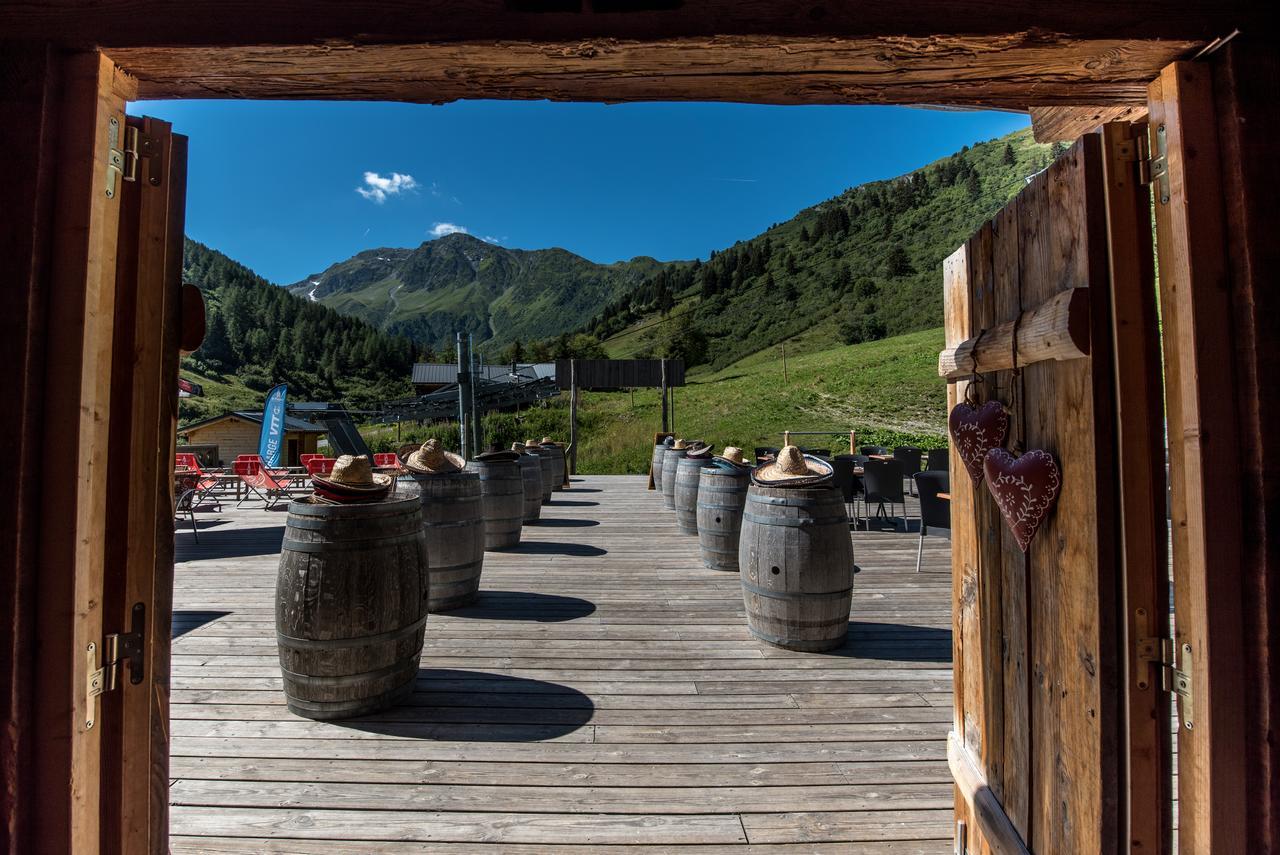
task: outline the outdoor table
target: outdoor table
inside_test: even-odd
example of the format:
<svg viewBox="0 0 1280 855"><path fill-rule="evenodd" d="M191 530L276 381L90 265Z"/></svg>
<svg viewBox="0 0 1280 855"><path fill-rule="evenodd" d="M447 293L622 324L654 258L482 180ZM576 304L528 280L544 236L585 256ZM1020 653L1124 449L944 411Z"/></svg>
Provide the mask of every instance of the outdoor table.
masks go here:
<svg viewBox="0 0 1280 855"><path fill-rule="evenodd" d="M939 492L936 497L949 501L951 498L950 492Z"/></svg>

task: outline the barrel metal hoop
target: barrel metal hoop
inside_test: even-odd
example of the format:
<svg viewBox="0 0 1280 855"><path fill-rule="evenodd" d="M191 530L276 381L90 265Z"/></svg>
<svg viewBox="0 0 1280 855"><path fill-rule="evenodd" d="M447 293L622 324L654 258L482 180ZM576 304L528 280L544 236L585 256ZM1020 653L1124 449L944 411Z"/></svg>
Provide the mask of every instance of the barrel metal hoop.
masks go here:
<svg viewBox="0 0 1280 855"><path fill-rule="evenodd" d="M483 525L483 519L478 517L459 521L445 522L437 522L423 521L424 528L433 529L439 529L454 528L479 525Z"/></svg>
<svg viewBox="0 0 1280 855"><path fill-rule="evenodd" d="M745 590L767 598L791 601L821 599L836 599L851 596L852 586L848 588L831 592L811 593L767 591L743 579L741 584Z"/></svg>
<svg viewBox="0 0 1280 855"><path fill-rule="evenodd" d="M311 542L297 541L285 536L282 543L282 549L298 553L317 554L371 550L393 546L407 545L418 541L421 535L421 530L412 533L393 537L347 541Z"/></svg>
<svg viewBox="0 0 1280 855"><path fill-rule="evenodd" d="M747 501L774 506L801 507L815 507L821 505L820 497L798 498L764 496L754 493L748 493ZM831 505L836 503L833 490Z"/></svg>
<svg viewBox="0 0 1280 855"><path fill-rule="evenodd" d="M744 511L743 516L744 520L763 525L775 525L793 527L807 527L848 523L847 517L785 518L770 516L761 516Z"/></svg>
<svg viewBox="0 0 1280 855"><path fill-rule="evenodd" d="M336 523L358 523L367 521L357 518L316 517L310 516L300 518L295 514L291 514L287 522L287 527L301 530L314 531L320 531L328 529ZM413 506L405 512L369 518L384 522L396 519L396 517L416 517L420 512L420 508Z"/></svg>
<svg viewBox="0 0 1280 855"><path fill-rule="evenodd" d="M847 629L845 636L841 637L837 644L829 640L810 641L785 638L768 633L753 626L748 626L749 634L774 645L788 649L794 649L800 652L812 651L819 652L836 648L842 646L847 639ZM826 626L831 624L822 624Z"/></svg>
<svg viewBox="0 0 1280 855"><path fill-rule="evenodd" d="M403 636L414 633L423 627L427 619L426 615L408 626L374 635L329 639L304 639L290 636L278 631L277 636L279 643L296 649L337 649L355 646L365 646L398 639Z"/></svg>
<svg viewBox="0 0 1280 855"><path fill-rule="evenodd" d="M390 675L407 667L405 659L379 669L345 675L323 676L302 674L290 670L281 665L282 675L287 679L303 685L308 685L330 687L338 687L355 686ZM420 646L414 655L420 655Z"/></svg>
<svg viewBox="0 0 1280 855"><path fill-rule="evenodd" d="M423 506L437 504L442 504L450 506L463 503L477 502L481 500L481 495L478 491L476 494L467 496L438 496L424 495L422 501Z"/></svg>

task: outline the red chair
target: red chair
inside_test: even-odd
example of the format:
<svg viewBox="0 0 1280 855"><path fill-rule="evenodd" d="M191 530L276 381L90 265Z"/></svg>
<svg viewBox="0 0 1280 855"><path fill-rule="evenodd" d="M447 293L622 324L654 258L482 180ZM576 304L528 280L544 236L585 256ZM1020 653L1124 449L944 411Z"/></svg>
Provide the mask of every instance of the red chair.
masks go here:
<svg viewBox="0 0 1280 855"><path fill-rule="evenodd" d="M323 458L324 455L313 453L304 453L299 456L300 462L303 467L306 468L309 460Z"/></svg>
<svg viewBox="0 0 1280 855"><path fill-rule="evenodd" d="M327 475L331 473L336 462L336 458L327 458L320 455L309 455L310 459L303 462L309 476L320 475Z"/></svg>
<svg viewBox="0 0 1280 855"><path fill-rule="evenodd" d="M376 453L373 455L375 467L402 469L404 468L397 455L392 452L387 453Z"/></svg>
<svg viewBox="0 0 1280 855"><path fill-rule="evenodd" d="M270 509L289 496L290 479L278 477L273 470L264 469L258 461L250 460L236 460L233 464L233 470L247 488L245 498L238 502L237 507L253 495L264 501L264 509Z"/></svg>
<svg viewBox="0 0 1280 855"><path fill-rule="evenodd" d="M207 499L212 499L215 506L221 511L220 503L212 492L219 484L218 478L214 475L206 472L201 468L198 457L193 453L178 452L175 456L175 468L190 470L190 478L184 480L183 484L184 492L189 489L194 494L184 498L190 509L194 509Z"/></svg>

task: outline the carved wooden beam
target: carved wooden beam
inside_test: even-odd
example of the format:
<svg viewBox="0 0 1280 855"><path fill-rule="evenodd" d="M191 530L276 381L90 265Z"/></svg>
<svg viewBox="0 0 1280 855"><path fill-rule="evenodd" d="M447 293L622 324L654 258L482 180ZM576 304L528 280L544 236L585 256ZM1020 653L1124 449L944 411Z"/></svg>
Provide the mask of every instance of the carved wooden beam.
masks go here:
<svg viewBox="0 0 1280 855"><path fill-rule="evenodd" d="M1021 32L995 36L962 36L853 38L735 35L650 41L613 39L543 42L526 40L399 44L111 48L110 57L139 80L141 98L361 99L437 103L470 98L612 101L717 100L783 104L930 103L1026 110L1027 105L1144 104L1147 83L1161 68L1196 48L1194 41L1108 40L1082 41Z"/></svg>
<svg viewBox="0 0 1280 855"><path fill-rule="evenodd" d="M941 352L939 358L939 375L951 381L975 374L1009 369L1047 360L1063 361L1087 356L1090 351L1089 318L1089 288L1077 287L1059 293L1036 308L1023 312L1017 320L1002 324Z"/></svg>
<svg viewBox="0 0 1280 855"><path fill-rule="evenodd" d="M962 796L971 808L970 814L978 828L981 838L995 855L1030 855L1028 849L1002 807L975 761L956 733L952 732L948 737L948 758L950 770L956 785ZM970 851L976 851L976 847L970 847Z"/></svg>
<svg viewBox="0 0 1280 855"><path fill-rule="evenodd" d="M1073 141L1079 136L1093 131L1103 124L1111 122L1137 122L1145 120L1147 112L1145 104L1119 105L1101 106L1047 106L1030 108L1034 138L1039 142Z"/></svg>

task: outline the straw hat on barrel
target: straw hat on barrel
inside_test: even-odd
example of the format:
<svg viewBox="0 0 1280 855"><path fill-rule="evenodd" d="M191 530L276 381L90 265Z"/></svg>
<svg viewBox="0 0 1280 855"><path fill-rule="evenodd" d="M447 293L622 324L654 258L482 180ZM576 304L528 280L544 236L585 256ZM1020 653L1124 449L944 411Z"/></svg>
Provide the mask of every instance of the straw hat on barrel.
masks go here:
<svg viewBox="0 0 1280 855"><path fill-rule="evenodd" d="M518 441L512 443L510 451L520 454L525 453L526 446Z"/></svg>
<svg viewBox="0 0 1280 855"><path fill-rule="evenodd" d="M671 448L679 450L682 450L686 448L686 442L682 439L676 439L672 445Z"/></svg>
<svg viewBox="0 0 1280 855"><path fill-rule="evenodd" d="M540 444L544 446L557 446L560 444L550 438L544 436L542 439Z"/></svg>
<svg viewBox="0 0 1280 855"><path fill-rule="evenodd" d="M529 449L536 449L540 447L540 443L533 439L527 439L525 443L525 447Z"/></svg>
<svg viewBox="0 0 1280 855"><path fill-rule="evenodd" d="M786 487L819 486L833 479L833 468L830 463L811 455L805 455L796 446L786 446L779 451L776 460L763 463L754 470L751 475L752 482L761 486Z"/></svg>
<svg viewBox="0 0 1280 855"><path fill-rule="evenodd" d="M314 493L321 498L341 503L377 501L385 497L392 483L391 476L374 472L367 456L342 455L335 461L332 471L327 475L312 475Z"/></svg>
<svg viewBox="0 0 1280 855"><path fill-rule="evenodd" d="M426 441L417 451L410 455L405 462L406 468L411 472L418 475L432 475L451 474L463 470L466 462L458 455L445 450L438 439L433 438Z"/></svg>
<svg viewBox="0 0 1280 855"><path fill-rule="evenodd" d="M738 467L746 467L747 465L743 459L743 453L741 449L736 447L726 446L722 451L715 459L730 463Z"/></svg>
<svg viewBox="0 0 1280 855"><path fill-rule="evenodd" d="M703 459L711 457L712 450L712 446L704 442L697 440L691 440L686 445L686 459Z"/></svg>

